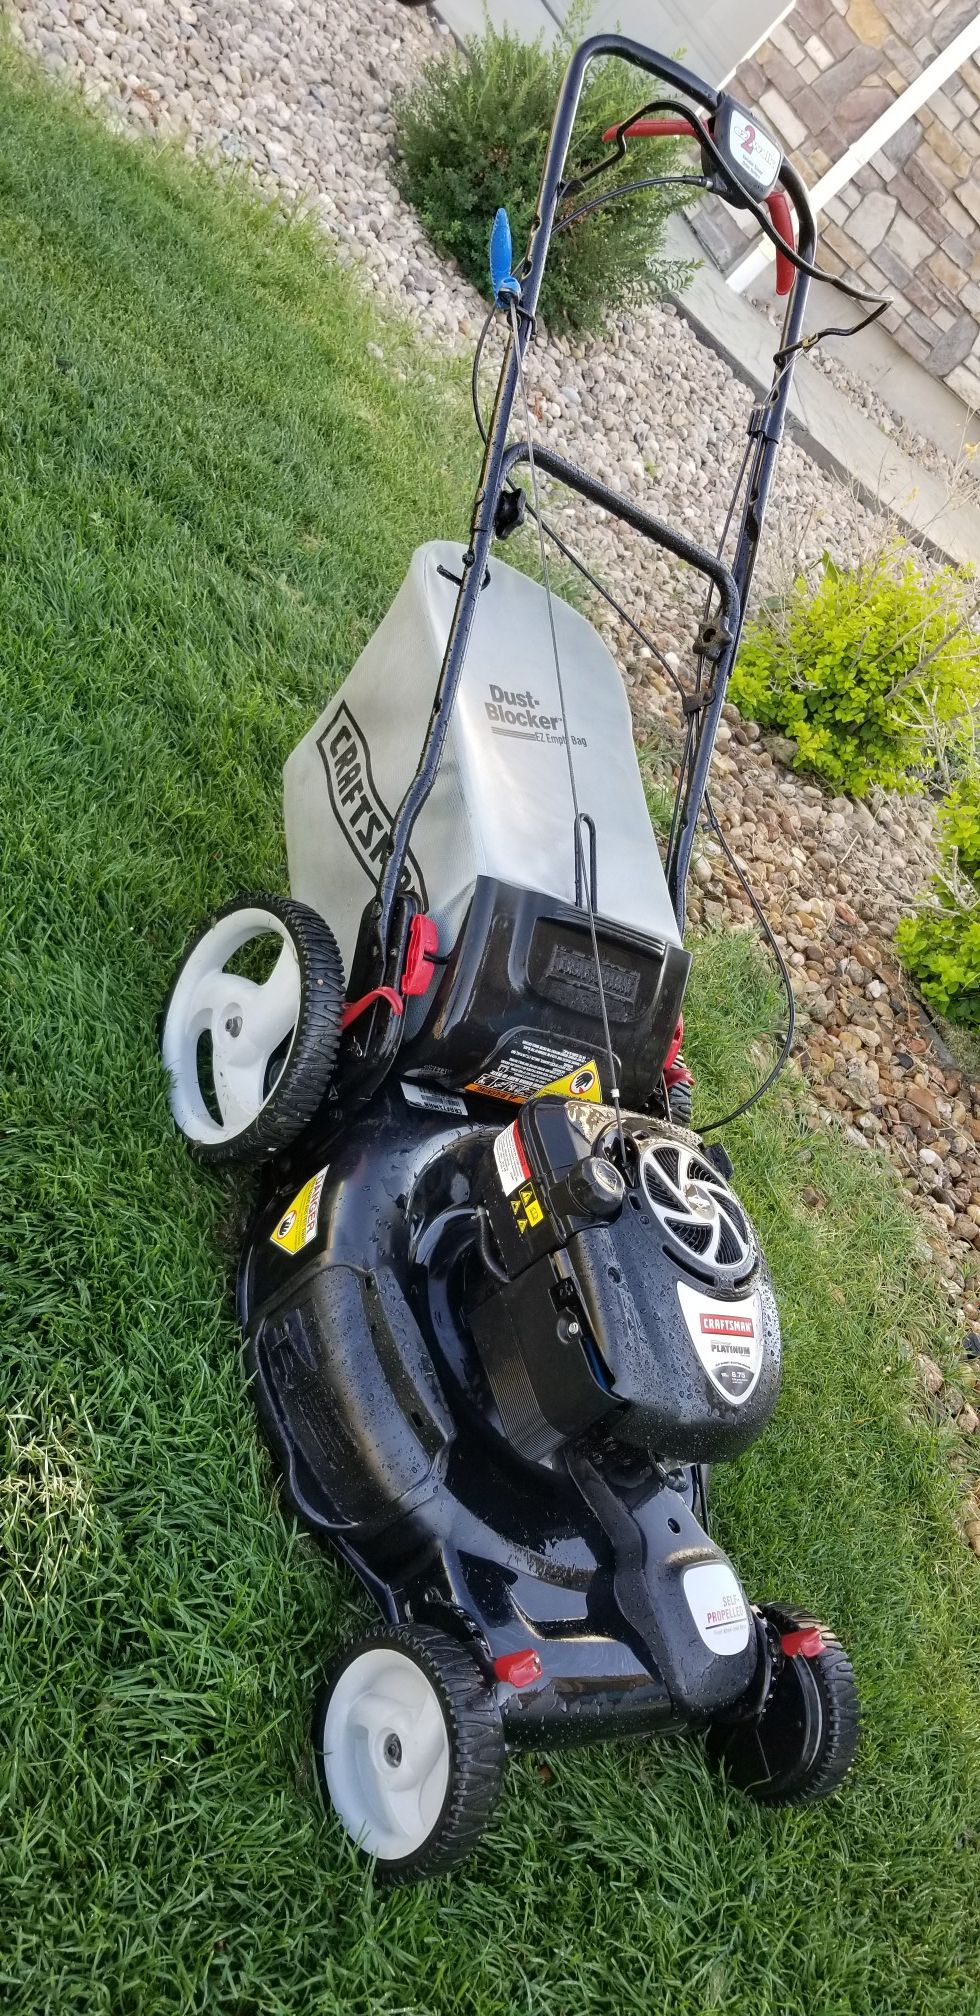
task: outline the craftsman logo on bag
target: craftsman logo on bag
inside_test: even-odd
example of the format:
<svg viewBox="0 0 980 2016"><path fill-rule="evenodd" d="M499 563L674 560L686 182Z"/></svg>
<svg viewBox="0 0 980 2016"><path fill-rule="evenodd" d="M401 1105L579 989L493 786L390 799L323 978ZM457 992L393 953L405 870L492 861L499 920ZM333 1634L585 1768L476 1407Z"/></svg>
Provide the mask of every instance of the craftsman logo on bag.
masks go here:
<svg viewBox="0 0 980 2016"><path fill-rule="evenodd" d="M718 1315L701 1311L700 1324L702 1334L717 1336L754 1338L755 1332L754 1324L752 1318L733 1315Z"/></svg>
<svg viewBox="0 0 980 2016"><path fill-rule="evenodd" d="M357 861L374 884L379 881L389 849L393 820L374 783L367 743L346 702L342 702L317 741L326 776L329 798L336 819ZM423 878L415 857L409 852L401 875L401 890L415 894L423 910L429 907Z"/></svg>

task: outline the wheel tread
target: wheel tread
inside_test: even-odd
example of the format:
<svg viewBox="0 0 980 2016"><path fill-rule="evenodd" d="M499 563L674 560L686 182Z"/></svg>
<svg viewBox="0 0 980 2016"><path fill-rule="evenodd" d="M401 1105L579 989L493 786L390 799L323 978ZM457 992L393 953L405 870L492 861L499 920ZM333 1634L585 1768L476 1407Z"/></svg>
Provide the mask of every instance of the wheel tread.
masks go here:
<svg viewBox="0 0 980 2016"><path fill-rule="evenodd" d="M225 1141L203 1142L184 1136L193 1158L210 1166L260 1164L294 1143L318 1109L333 1076L339 1050L345 983L341 953L331 929L318 913L294 899L259 892L240 895L211 915L186 947L160 1015L161 1035L179 977L190 956L215 925L237 910L250 907L268 910L287 928L298 953L301 980L300 1007L294 1036L283 1072L266 1101L249 1125Z"/></svg>
<svg viewBox="0 0 980 2016"><path fill-rule="evenodd" d="M764 1787L752 1789L755 1802L775 1808L814 1803L829 1796L843 1785L852 1770L860 1736L860 1704L853 1666L839 1639L825 1628L812 1614L766 1604L762 1610L781 1632L817 1628L823 1640L823 1652L808 1661L819 1689L827 1730L820 1761L804 1783L768 1793Z"/></svg>
<svg viewBox="0 0 980 2016"><path fill-rule="evenodd" d="M376 1879L392 1885L439 1875L465 1859L476 1847L494 1809L501 1788L506 1749L499 1709L490 1687L470 1650L437 1628L423 1624L381 1627L348 1647L335 1660L320 1691L314 1711L312 1734L319 1787L326 1807L332 1811L322 1764L322 1727L333 1684L353 1657L376 1647L393 1647L420 1664L440 1697L447 1719L452 1760L445 1804L428 1841L400 1861L376 1863Z"/></svg>

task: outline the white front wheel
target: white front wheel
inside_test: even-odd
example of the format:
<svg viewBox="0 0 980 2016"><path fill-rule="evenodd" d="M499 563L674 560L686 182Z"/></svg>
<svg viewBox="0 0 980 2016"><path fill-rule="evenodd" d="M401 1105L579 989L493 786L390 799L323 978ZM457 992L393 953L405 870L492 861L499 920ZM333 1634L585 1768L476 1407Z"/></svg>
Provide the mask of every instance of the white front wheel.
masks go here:
<svg viewBox="0 0 980 2016"><path fill-rule="evenodd" d="M313 1724L314 1755L321 1794L358 1847L377 1859L379 1874L399 1881L438 1873L461 1859L476 1845L497 1796L504 1762L504 1742L497 1702L470 1652L443 1633L423 1626L380 1630L348 1650L336 1664L317 1701Z"/></svg>

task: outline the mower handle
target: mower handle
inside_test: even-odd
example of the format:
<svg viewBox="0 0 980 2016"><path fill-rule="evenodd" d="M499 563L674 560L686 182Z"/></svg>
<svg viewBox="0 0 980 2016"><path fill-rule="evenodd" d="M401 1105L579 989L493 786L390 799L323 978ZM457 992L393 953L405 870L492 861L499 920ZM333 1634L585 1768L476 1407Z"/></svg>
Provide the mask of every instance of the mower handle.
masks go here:
<svg viewBox="0 0 980 2016"><path fill-rule="evenodd" d="M688 120L679 116L639 118L625 128L613 126L604 131L603 140L608 143L625 137L697 137L696 130ZM773 225L784 245L795 251L796 245L792 213L787 195L782 189L776 189L765 199ZM796 268L778 244L775 249L776 265L776 296L788 295L795 281Z"/></svg>

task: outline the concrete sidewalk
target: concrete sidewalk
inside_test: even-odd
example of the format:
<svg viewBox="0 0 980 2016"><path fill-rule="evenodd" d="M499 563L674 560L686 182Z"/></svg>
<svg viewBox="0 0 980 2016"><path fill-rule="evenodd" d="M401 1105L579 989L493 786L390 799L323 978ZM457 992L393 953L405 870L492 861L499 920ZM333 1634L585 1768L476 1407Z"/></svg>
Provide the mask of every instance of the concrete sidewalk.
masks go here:
<svg viewBox="0 0 980 2016"><path fill-rule="evenodd" d="M950 501L944 479L916 463L863 412L853 404L804 356L797 362L788 429L816 461L853 486L867 503L885 505L931 553L962 565L980 565L980 506ZM676 307L703 340L752 388L768 393L772 377L772 354L778 340L774 327L757 307L728 287L718 270L706 259L686 219L676 215L667 222L666 243L670 256L703 261L689 288L676 297ZM860 313L850 302L841 300L840 323Z"/></svg>

